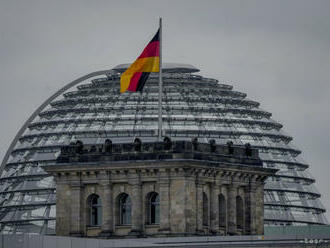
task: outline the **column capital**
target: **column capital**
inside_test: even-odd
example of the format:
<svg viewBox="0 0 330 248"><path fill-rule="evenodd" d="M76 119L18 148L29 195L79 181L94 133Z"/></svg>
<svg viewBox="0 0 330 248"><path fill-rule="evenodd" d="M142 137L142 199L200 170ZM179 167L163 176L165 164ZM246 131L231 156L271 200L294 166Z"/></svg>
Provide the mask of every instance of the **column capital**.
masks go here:
<svg viewBox="0 0 330 248"><path fill-rule="evenodd" d="M195 179L196 186L199 187L204 186L206 184L205 180L198 177Z"/></svg>
<svg viewBox="0 0 330 248"><path fill-rule="evenodd" d="M258 185L254 183L250 183L248 187L247 186L247 191L250 192L256 192L257 188L258 190Z"/></svg>
<svg viewBox="0 0 330 248"><path fill-rule="evenodd" d="M69 184L72 189L72 190L76 190L81 189L85 187L80 181L74 181Z"/></svg>
<svg viewBox="0 0 330 248"><path fill-rule="evenodd" d="M99 185L102 187L108 187L112 186L112 182L111 182L108 180L103 180L99 182Z"/></svg>
<svg viewBox="0 0 330 248"><path fill-rule="evenodd" d="M237 182L233 182L233 183L229 185L228 190L232 190L230 189L234 190L233 189L237 190L241 185L241 184Z"/></svg>
<svg viewBox="0 0 330 248"><path fill-rule="evenodd" d="M128 177L128 182L131 186L135 187L133 186L141 186L141 179L139 175L138 174L134 174L137 176L129 178Z"/></svg>
<svg viewBox="0 0 330 248"><path fill-rule="evenodd" d="M130 181L129 183L132 187L136 188L134 187L141 187L142 186L142 182L139 180L132 180L134 181Z"/></svg>
<svg viewBox="0 0 330 248"><path fill-rule="evenodd" d="M159 187L170 187L170 180L160 180L158 183Z"/></svg>

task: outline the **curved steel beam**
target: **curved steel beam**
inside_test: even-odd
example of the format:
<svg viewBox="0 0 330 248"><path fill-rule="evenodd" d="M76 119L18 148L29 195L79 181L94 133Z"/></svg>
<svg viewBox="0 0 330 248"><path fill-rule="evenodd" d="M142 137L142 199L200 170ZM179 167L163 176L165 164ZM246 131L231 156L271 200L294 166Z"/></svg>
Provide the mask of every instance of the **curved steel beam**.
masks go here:
<svg viewBox="0 0 330 248"><path fill-rule="evenodd" d="M33 113L20 129L11 143L5 155L1 164L0 170L0 174L2 172L8 159L14 148L17 142L28 126L44 108L52 101L67 90L72 87L92 77L105 74L114 70L101 70L103 71L98 71L90 73L75 80L66 85L50 97L36 109Z"/></svg>

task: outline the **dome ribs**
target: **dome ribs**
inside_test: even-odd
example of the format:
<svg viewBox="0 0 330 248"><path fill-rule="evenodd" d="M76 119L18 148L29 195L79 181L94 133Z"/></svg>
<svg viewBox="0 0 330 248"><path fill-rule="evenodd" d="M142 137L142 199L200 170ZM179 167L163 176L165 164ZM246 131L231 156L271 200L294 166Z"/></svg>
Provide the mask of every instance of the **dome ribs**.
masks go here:
<svg viewBox="0 0 330 248"><path fill-rule="evenodd" d="M44 229L53 218L49 213L54 204L47 205L33 200L24 206L4 203L3 199L13 199L14 195L23 198L27 194L47 194L53 198L52 180L37 186L37 182L48 179L48 175L32 168L39 168L55 159L60 147L78 139L87 144L102 142L110 138L114 144L137 137L143 142L154 138L158 119L158 74L152 72L143 93L119 94L120 72L104 71L87 75L69 84L70 86L61 91L38 112L38 118L31 119L24 132L15 139L16 145L10 149L10 155L4 165L0 182L0 210L1 208L0 221L3 225L21 225L37 219L32 217L22 221L13 216L26 214L34 208L46 208L45 214L38 219L44 222ZM248 143L257 148L265 167L280 169L277 175L266 181L265 196L265 220L266 224L279 223L326 223L324 208L318 199L320 195L314 185L315 180L308 172L308 164L300 156L301 151L291 144L292 138L280 129L284 126L272 119L270 113L261 109L258 102L248 99L246 94L234 90L232 85L191 73L193 67L179 66L163 73L163 126L165 134L172 140L179 139L203 138L207 142L212 139L218 144L225 143L230 140L239 145ZM299 217L294 216L295 211L300 213Z"/></svg>

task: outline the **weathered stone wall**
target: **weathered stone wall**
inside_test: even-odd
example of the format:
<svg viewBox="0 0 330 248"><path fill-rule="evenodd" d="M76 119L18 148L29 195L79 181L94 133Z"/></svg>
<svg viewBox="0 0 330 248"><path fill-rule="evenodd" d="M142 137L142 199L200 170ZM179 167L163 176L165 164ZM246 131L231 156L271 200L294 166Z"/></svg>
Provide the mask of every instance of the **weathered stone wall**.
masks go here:
<svg viewBox="0 0 330 248"><path fill-rule="evenodd" d="M57 220L56 231L57 235L85 236L99 236L108 237L129 235L134 236L156 235L160 236L175 235L222 235L263 234L263 188L265 179L270 175L274 174L276 170L263 168L257 151L248 144L244 146L233 146L230 142L226 145L216 145L214 141L207 144L199 144L195 138L191 142L185 141L177 141L171 142L168 138L163 142L142 143L138 138L131 144L113 144L108 139L104 145L85 146L79 141L75 144L63 148L56 164L44 167L46 171L53 174L57 183ZM130 224L120 224L119 196L123 193L129 195L131 200ZM160 218L159 223L154 222L150 223L148 211L148 195L153 192L157 193L159 197ZM93 195L100 197L102 203L96 212L102 209L102 222L91 225L91 212L89 199ZM223 197L221 209L219 199L220 193Z"/></svg>
<svg viewBox="0 0 330 248"><path fill-rule="evenodd" d="M55 180L57 181L56 186L57 208L56 206L56 233L64 235L69 235L70 231L71 213L71 206L70 202L71 196L71 192L70 185L63 182L59 180Z"/></svg>
<svg viewBox="0 0 330 248"><path fill-rule="evenodd" d="M55 172L57 184L57 222L56 229L57 235L86 236L104 236L108 237L126 235L138 236L151 235L208 235L213 234L220 235L263 234L263 182L266 177L265 173L254 169L246 168L215 167L211 168L200 163L177 162L173 163L167 162L156 163L144 163L136 164L133 169L131 164L122 164L118 167L107 165L100 166L90 165L80 165L67 167L67 171ZM89 227L90 213L88 207L88 197L93 194L100 196L102 201L102 225L98 227ZM119 209L118 196L122 193L127 193L132 199L131 226L119 226ZM160 197L160 224L149 225L147 215L147 195L151 192L157 192ZM243 200L244 224L242 229L237 229L236 212L236 196L240 196ZM224 195L226 200L226 226L219 226L219 218L221 209L219 209L219 197L220 193ZM203 192L207 197L207 226L203 221Z"/></svg>

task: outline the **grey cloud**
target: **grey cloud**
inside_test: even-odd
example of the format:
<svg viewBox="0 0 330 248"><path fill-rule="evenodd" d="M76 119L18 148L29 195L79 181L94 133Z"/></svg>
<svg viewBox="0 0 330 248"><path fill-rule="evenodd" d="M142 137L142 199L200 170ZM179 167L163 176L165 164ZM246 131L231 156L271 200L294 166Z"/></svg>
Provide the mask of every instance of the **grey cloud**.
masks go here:
<svg viewBox="0 0 330 248"><path fill-rule="evenodd" d="M311 165L310 169L323 196L322 202L330 209L329 175L330 147L329 135L330 117L329 113L330 99L329 67L330 61L330 1L313 1L291 0L270 1L266 0L238 1L102 1L10 1L0 0L0 100L1 128L0 157L3 157L11 141L20 127L32 112L48 97L63 85L88 72L110 68L118 64L132 61L157 28L159 15L163 17L164 27L164 61L190 63L200 68L202 74L233 84L236 90L248 93L248 97L261 102L261 107L273 113L274 118L284 124L284 129L294 137L294 141L303 152L303 156Z"/></svg>

